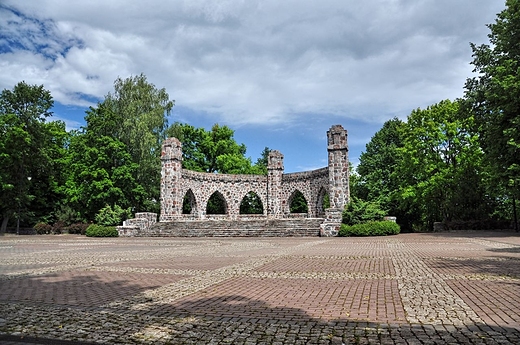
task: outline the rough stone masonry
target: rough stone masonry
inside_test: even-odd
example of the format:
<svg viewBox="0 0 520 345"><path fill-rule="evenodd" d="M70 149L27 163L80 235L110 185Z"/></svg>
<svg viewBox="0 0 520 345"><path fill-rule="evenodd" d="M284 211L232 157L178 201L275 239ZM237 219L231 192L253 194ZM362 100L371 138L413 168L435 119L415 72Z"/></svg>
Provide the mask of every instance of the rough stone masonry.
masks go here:
<svg viewBox="0 0 520 345"><path fill-rule="evenodd" d="M341 125L334 125L327 132L328 166L317 170L284 174L283 154L276 150L270 151L268 159L268 175L240 175L203 173L191 171L182 168L182 143L176 138L167 138L163 144L161 158L162 163L161 182L161 207L160 224L155 224L156 215L148 213L137 213L136 219L128 220L123 227L119 227L121 236L174 236L174 229L189 221L188 227L194 229L194 236L206 235L215 236L209 228L226 228L231 220L235 224L245 222L274 221L282 224L279 228L284 228L284 221L291 220L285 231L292 236L298 235L299 218L306 229L309 223L303 221L307 218L321 219L318 235L325 236L336 236L341 222L341 214L345 205L349 200L349 170L347 132ZM240 214L240 205L245 196L253 192L263 205L263 215ZM299 192L303 195L308 206L308 214L291 214L290 206L293 199ZM205 213L208 202L214 196L220 198L225 206L224 214L214 215ZM188 214L183 214L183 202L189 201L192 211ZM329 196L330 208L324 209L323 202L325 195ZM195 231L202 223L212 221L211 226L203 225L204 232ZM284 235L284 230L276 235ZM301 231L302 236L309 233ZM255 233L248 231L247 236Z"/></svg>

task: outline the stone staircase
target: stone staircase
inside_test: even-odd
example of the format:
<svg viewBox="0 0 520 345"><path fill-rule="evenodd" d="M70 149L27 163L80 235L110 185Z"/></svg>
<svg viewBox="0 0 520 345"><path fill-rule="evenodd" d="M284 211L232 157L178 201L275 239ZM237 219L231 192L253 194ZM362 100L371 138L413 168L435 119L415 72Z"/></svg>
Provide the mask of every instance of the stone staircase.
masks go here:
<svg viewBox="0 0 520 345"><path fill-rule="evenodd" d="M159 222L154 224L146 231L137 231L133 236L178 237L305 237L303 236L315 237L320 235L320 225L325 220L322 218L309 218L297 219L255 220L179 220L171 222Z"/></svg>

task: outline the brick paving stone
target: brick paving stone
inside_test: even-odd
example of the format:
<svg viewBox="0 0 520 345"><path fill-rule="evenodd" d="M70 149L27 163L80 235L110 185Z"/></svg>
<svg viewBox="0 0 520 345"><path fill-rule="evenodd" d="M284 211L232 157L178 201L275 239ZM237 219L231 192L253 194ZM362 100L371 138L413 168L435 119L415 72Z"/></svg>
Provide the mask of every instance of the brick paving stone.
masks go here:
<svg viewBox="0 0 520 345"><path fill-rule="evenodd" d="M504 282L488 281L473 281L468 285L465 281L451 280L446 281L458 294L486 323L491 325L495 324L520 329L520 286L518 282L502 281Z"/></svg>
<svg viewBox="0 0 520 345"><path fill-rule="evenodd" d="M40 303L71 305L80 305L97 306L128 295L133 295L145 290L154 288L183 279L183 276L148 275L135 273L99 272L92 272L86 271L70 271L24 279L15 279L2 282L0 290L0 301L29 301Z"/></svg>
<svg viewBox="0 0 520 345"><path fill-rule="evenodd" d="M256 271L263 272L331 272L354 273L376 273L390 275L395 274L391 259L383 257L367 257L345 256L305 256L301 257L296 257L286 258L263 266L256 269Z"/></svg>
<svg viewBox="0 0 520 345"><path fill-rule="evenodd" d="M185 256L183 257L176 257L169 260L156 259L152 260L139 260L127 261L119 263L115 263L110 266L115 267L149 268L157 269L180 270L186 269L195 270L212 270L231 265L237 263L245 261L249 258L245 257L229 257L207 256Z"/></svg>
<svg viewBox="0 0 520 345"><path fill-rule="evenodd" d="M174 238L127 238L93 239L75 235L49 236L0 236L0 344L104 343L117 344L390 344L520 344L520 236L510 233L472 232L403 235L374 238Z"/></svg>
<svg viewBox="0 0 520 345"><path fill-rule="evenodd" d="M334 281L301 279L257 279L244 277L229 279L202 291L196 296L191 295L177 301L169 307L173 315L177 316L188 315L214 317L221 315L274 320L297 320L303 316L325 320L346 319L367 320L375 322L405 322L405 317L397 288L397 281L387 280L369 280L357 281L349 280L345 281L339 280ZM386 301L393 301L389 306Z"/></svg>

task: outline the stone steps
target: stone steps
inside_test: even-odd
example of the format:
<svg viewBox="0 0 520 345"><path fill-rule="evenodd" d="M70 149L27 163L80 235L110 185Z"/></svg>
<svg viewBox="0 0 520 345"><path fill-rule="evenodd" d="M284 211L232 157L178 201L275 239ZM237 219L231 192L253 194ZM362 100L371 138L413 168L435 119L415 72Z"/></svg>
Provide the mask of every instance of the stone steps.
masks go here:
<svg viewBox="0 0 520 345"><path fill-rule="evenodd" d="M153 225L146 231L138 231L134 236L171 237L315 237L320 235L320 225L325 220L322 218L306 218L304 219L249 220L179 220L171 222L160 222Z"/></svg>

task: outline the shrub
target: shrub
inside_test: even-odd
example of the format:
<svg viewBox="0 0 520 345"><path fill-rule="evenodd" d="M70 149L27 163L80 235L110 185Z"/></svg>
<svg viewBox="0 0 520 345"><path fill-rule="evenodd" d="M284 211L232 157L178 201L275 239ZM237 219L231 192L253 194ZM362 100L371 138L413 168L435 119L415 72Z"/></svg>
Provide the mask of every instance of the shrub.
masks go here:
<svg viewBox="0 0 520 345"><path fill-rule="evenodd" d="M109 205L108 205L103 208L95 215L95 219L96 223L101 225L108 226L113 226L121 224L124 220L128 219L131 215L131 208L126 209L122 209L121 207L116 204L113 208Z"/></svg>
<svg viewBox="0 0 520 345"><path fill-rule="evenodd" d="M91 224L85 223L74 223L65 228L66 231L70 234L78 234L85 235L86 230L89 226Z"/></svg>
<svg viewBox="0 0 520 345"><path fill-rule="evenodd" d="M349 225L342 224L339 232L339 236L379 236L394 235L400 233L400 227L397 223L390 221L373 221L368 223L357 224L349 226Z"/></svg>
<svg viewBox="0 0 520 345"><path fill-rule="evenodd" d="M346 206L342 214L342 223L348 225L352 225L364 223L372 221L382 221L386 213L381 208L378 202L372 202L364 201L356 197L352 197L350 201Z"/></svg>
<svg viewBox="0 0 520 345"><path fill-rule="evenodd" d="M52 227L52 233L55 234L60 234L64 232L66 227L66 226L65 222L61 221L57 221L59 222L54 223Z"/></svg>
<svg viewBox="0 0 520 345"><path fill-rule="evenodd" d="M85 235L89 237L118 237L118 232L115 226L106 226L94 224L92 224L85 230Z"/></svg>
<svg viewBox="0 0 520 345"><path fill-rule="evenodd" d="M33 228L37 234L49 234L52 232L53 228L52 226L46 223L40 222L39 221Z"/></svg>
<svg viewBox="0 0 520 345"><path fill-rule="evenodd" d="M59 209L56 211L55 216L56 219L65 223L66 224L80 223L80 222L84 221L78 212L68 205L61 205Z"/></svg>

